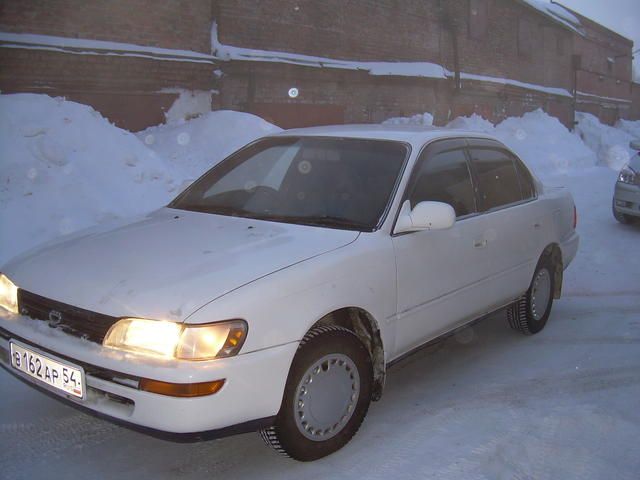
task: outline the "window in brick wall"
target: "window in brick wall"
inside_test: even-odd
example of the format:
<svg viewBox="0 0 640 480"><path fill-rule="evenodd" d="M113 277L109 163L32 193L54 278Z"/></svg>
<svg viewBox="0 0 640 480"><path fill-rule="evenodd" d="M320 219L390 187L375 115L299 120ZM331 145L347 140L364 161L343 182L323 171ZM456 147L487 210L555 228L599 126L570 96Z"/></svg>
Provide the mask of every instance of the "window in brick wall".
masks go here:
<svg viewBox="0 0 640 480"><path fill-rule="evenodd" d="M521 18L518 23L518 52L520 56L527 57L531 56L534 48L534 26L532 22Z"/></svg>
<svg viewBox="0 0 640 480"><path fill-rule="evenodd" d="M469 0L469 36L472 38L479 39L484 37L487 31L488 25L488 0Z"/></svg>

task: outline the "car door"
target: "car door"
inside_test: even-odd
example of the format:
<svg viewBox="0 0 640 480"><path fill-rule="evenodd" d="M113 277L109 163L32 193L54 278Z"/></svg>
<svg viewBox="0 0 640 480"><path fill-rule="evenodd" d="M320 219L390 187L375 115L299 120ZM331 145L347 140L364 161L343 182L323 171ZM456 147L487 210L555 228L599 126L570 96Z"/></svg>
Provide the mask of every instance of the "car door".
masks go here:
<svg viewBox="0 0 640 480"><path fill-rule="evenodd" d="M477 191L478 208L486 222L482 240L490 265L490 276L485 287L488 295L493 301L489 308L494 309L502 306L518 297L528 288L531 274L537 260L536 255L542 250L540 246L543 218L537 218L535 202L535 189L529 172L519 159L496 141L482 139L468 139L468 150Z"/></svg>
<svg viewBox="0 0 640 480"><path fill-rule="evenodd" d="M473 318L486 307L488 301L482 280L488 276L489 267L487 252L482 243L485 221L482 215L478 215L471 172L465 148L465 139L449 139L434 142L424 149L417 161L402 200L409 200L412 208L421 201L440 201L453 205L457 217L456 222L451 229L422 231L399 234L392 237L397 267L397 306L396 353L401 354Z"/></svg>

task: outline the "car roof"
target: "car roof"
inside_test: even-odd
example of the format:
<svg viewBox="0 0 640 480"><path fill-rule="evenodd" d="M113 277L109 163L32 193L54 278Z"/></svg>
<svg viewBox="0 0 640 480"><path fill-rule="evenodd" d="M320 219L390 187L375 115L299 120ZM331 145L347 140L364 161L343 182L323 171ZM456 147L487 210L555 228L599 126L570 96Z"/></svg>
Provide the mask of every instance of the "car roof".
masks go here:
<svg viewBox="0 0 640 480"><path fill-rule="evenodd" d="M392 125L370 124L353 124L349 125L333 125L285 130L269 136L321 136L351 138L376 139L408 142L414 145L422 145L428 141L439 139L464 137L477 138L484 138L499 141L495 137L485 133L439 127L414 125Z"/></svg>

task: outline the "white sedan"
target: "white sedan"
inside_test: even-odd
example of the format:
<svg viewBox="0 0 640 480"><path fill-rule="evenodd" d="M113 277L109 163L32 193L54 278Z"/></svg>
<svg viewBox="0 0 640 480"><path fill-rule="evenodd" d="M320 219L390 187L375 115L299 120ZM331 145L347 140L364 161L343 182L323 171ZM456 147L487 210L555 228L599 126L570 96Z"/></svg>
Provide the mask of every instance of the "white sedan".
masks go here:
<svg viewBox="0 0 640 480"><path fill-rule="evenodd" d="M199 440L259 429L268 445L303 462L325 456L346 445L361 425L371 401L381 398L388 367L404 355L487 314L506 308L511 327L527 335L539 332L547 323L554 298L560 297L563 274L579 248L574 203L568 191L545 188L515 154L491 136L459 131L371 126L337 126L285 131L253 142L211 169L166 207L145 216L76 233L17 257L3 267L0 279L0 365L31 386L89 412L147 433L180 441Z"/></svg>

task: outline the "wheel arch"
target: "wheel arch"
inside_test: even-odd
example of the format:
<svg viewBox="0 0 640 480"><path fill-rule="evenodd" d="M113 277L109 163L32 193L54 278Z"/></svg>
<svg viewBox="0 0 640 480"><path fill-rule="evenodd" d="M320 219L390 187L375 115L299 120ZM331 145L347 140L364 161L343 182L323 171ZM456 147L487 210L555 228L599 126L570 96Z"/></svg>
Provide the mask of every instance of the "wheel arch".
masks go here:
<svg viewBox="0 0 640 480"><path fill-rule="evenodd" d="M373 368L373 383L372 400L376 401L381 398L384 387L386 371L384 348L379 326L377 320L368 312L363 308L352 306L348 306L335 310L327 314L310 327L309 331L319 326L323 326L332 325L344 327L356 334L368 350L371 357Z"/></svg>

